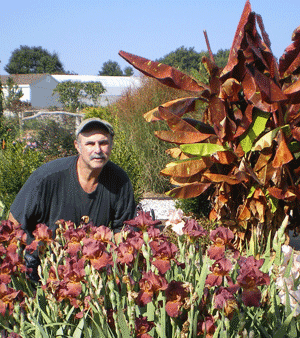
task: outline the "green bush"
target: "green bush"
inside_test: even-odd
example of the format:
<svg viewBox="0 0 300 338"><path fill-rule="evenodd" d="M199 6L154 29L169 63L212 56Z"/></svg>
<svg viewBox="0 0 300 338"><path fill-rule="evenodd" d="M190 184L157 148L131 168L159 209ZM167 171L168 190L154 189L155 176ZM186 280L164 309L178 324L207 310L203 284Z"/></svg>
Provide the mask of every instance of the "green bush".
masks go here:
<svg viewBox="0 0 300 338"><path fill-rule="evenodd" d="M75 128L74 123L74 117L71 122L66 116L63 123L59 123L52 119L48 119L40 121L27 121L24 125L24 130L30 139L31 142L37 142L37 149L45 155L45 162L61 157L64 157L77 154L77 152L74 146L74 132Z"/></svg>
<svg viewBox="0 0 300 338"><path fill-rule="evenodd" d="M24 143L26 142L8 140L5 144L5 148L0 150L0 219L6 219L11 205L19 191L32 172L42 164L44 160L43 154L36 149L30 142Z"/></svg>

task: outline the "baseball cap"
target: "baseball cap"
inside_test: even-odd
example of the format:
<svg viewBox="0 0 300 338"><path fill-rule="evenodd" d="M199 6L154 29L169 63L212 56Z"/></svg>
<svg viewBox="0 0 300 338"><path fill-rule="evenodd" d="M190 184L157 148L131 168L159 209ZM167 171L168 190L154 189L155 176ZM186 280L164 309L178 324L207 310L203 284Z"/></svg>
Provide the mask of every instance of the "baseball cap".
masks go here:
<svg viewBox="0 0 300 338"><path fill-rule="evenodd" d="M77 128L76 131L76 137L82 132L93 127L98 127L107 131L108 131L111 136L114 136L114 133L113 126L108 122L99 118L90 118L83 120Z"/></svg>

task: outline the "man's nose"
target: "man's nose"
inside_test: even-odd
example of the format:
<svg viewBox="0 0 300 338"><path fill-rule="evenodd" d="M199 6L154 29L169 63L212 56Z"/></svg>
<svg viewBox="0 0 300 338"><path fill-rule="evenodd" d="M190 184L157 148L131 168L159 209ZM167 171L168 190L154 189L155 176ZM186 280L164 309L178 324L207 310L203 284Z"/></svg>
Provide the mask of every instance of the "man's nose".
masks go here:
<svg viewBox="0 0 300 338"><path fill-rule="evenodd" d="M101 153L102 151L101 145L96 143L95 146L95 152L97 153Z"/></svg>

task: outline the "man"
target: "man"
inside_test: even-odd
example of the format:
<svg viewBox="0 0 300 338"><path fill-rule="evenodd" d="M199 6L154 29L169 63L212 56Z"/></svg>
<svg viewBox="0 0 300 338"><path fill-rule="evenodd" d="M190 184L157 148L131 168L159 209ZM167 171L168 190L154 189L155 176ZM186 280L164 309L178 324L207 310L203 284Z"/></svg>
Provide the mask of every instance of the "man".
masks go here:
<svg viewBox="0 0 300 338"><path fill-rule="evenodd" d="M16 197L11 207L8 219L15 223L19 223L27 234L29 244L34 238L32 233L38 223L44 223L54 232L58 226L54 223L59 219L70 220L78 225L83 216L88 216L90 221L96 226L103 225L109 226L115 231L120 231L124 221L134 217L135 207L134 196L131 183L125 171L109 160L113 144L114 131L112 126L106 121L96 118L91 118L83 121L76 130L75 146L79 155L54 160L41 166L28 179Z"/></svg>

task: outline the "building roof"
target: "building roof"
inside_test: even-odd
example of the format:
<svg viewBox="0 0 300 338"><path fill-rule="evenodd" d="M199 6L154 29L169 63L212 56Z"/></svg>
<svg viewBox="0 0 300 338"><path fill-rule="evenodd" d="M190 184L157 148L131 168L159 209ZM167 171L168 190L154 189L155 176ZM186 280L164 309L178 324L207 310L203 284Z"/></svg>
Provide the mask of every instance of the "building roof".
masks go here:
<svg viewBox="0 0 300 338"><path fill-rule="evenodd" d="M119 87L126 88L131 86L138 87L141 85L141 78L136 76L104 76L82 75L52 75L53 78L59 82L67 81L90 82L101 82L104 87L106 88L115 87Z"/></svg>
<svg viewBox="0 0 300 338"><path fill-rule="evenodd" d="M9 77L11 77L16 84L19 85L29 85L33 83L37 82L41 80L49 74L12 74L10 75L0 75L0 79L3 85L5 85Z"/></svg>

